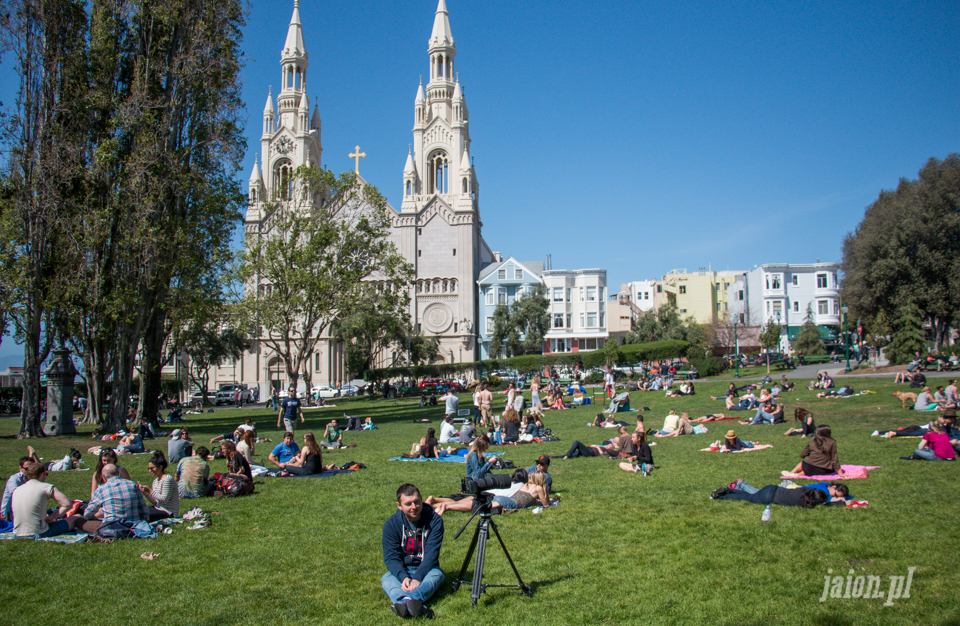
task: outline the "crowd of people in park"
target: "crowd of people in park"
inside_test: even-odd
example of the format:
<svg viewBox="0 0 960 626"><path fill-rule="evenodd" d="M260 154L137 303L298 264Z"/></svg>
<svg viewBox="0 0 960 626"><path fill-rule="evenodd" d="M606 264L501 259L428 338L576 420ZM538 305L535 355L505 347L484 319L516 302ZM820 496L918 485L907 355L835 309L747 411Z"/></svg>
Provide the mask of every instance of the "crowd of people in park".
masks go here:
<svg viewBox="0 0 960 626"><path fill-rule="evenodd" d="M331 419L318 437L313 432L295 433L307 421L294 388L281 400L273 398L283 439L269 450L264 467L255 463L256 448L271 440L258 438L255 421L248 419L231 431L210 438L209 445L195 445L187 426L172 430L165 451L154 451L145 466L153 481L148 485L135 482L119 459L143 451L143 432L124 432L98 452L87 501L70 499L49 481L50 473L78 469L83 453L74 449L59 459L44 463L32 448L19 461L19 471L7 480L0 505L0 521L11 522L14 536L48 538L78 530L89 534L114 523L149 523L179 516L186 500L217 494L224 476L238 477L252 484L256 469L265 468L281 476L309 476L337 470L336 464L324 464L323 452L357 445L345 442L340 420ZM510 381L500 392L487 382L478 384L472 394L473 411L460 409L460 399L450 387L435 402L444 411L438 428L428 427L403 458L436 459L462 453L465 479L482 482L496 466L490 447L527 444L551 437L543 419L548 410L566 410L592 397L578 380L562 387L554 370L532 377L527 387ZM671 408L659 428L646 428L644 412L630 409L630 390L620 391L609 368L603 377L603 392L610 405L590 424L614 434L594 443L573 440L565 454L552 457L563 461L587 457L617 459L619 469L649 477L655 469L651 440L693 436L736 411L745 413L737 423L743 426L786 424L784 394L795 389L786 376L754 382L731 382L721 396L710 396L710 401L723 403L723 410L691 418L690 413ZM471 493L423 498L417 486L406 482L396 492L397 511L383 524L382 547L386 572L380 580L392 612L403 618L430 614L427 604L445 578L439 562L446 512L477 512L479 496ZM937 413L928 423L872 433L881 437L917 437L921 440L909 460L954 460L960 450L960 431L955 423L959 397L955 379L946 386L922 387L911 409ZM785 435L807 439L795 466L781 472L786 479L830 477L846 478L840 448L828 425L817 425L812 411L797 406ZM806 508L850 502L848 486L828 480L802 486L787 482L756 488L739 479L714 491L710 498ZM513 472L509 487L486 489L494 513L551 505L551 456L540 455L531 467ZM676 368L663 362L645 372L636 391L660 390L673 399L696 395L693 382L675 382ZM854 391L848 386L837 387L828 373L822 373L807 387L823 398L850 396ZM758 444L731 428L711 449L726 452L749 451ZM350 429L360 429L360 418L344 416ZM635 411L636 426L617 418ZM922 358L906 378L921 375ZM211 469L222 458L222 473Z"/></svg>

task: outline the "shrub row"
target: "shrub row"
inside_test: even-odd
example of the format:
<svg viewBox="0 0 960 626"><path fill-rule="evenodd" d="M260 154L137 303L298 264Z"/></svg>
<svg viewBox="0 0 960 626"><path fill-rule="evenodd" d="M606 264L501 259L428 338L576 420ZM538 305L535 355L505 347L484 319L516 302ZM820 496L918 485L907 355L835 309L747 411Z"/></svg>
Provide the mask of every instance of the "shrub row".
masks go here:
<svg viewBox="0 0 960 626"><path fill-rule="evenodd" d="M584 352L541 355L525 355L506 358L484 360L482 364L484 373L506 369L526 373L541 372L545 366L558 367L579 365L586 370L604 366L610 354L609 350L603 350ZM372 381L400 378L449 377L468 372L479 372L481 362L471 362L456 364L440 364L387 368L368 370L364 373L365 380ZM684 357L690 342L675 340L668 340L639 344L629 344L618 346L615 362L619 364L636 363L642 361Z"/></svg>

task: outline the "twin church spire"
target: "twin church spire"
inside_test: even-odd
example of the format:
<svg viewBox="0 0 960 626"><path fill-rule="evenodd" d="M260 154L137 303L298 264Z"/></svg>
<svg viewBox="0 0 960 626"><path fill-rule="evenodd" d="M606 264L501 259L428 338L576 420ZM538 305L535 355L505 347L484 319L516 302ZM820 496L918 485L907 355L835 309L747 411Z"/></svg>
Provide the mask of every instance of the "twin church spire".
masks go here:
<svg viewBox="0 0 960 626"><path fill-rule="evenodd" d="M421 77L415 100L414 142L403 171L404 191L401 212L419 211L432 196L443 195L454 210L476 211L479 188L469 155L468 112L463 90L455 69L456 49L445 0L439 0L428 46L430 69L429 80L425 88ZM261 198L282 183L288 167L311 162L320 164L320 111L315 103L311 117L306 88L309 63L299 10L299 0L295 0L293 12L281 56L281 86L275 104L271 87L263 112L262 167L255 163L251 177L251 195ZM259 182L257 194L252 193L256 178Z"/></svg>

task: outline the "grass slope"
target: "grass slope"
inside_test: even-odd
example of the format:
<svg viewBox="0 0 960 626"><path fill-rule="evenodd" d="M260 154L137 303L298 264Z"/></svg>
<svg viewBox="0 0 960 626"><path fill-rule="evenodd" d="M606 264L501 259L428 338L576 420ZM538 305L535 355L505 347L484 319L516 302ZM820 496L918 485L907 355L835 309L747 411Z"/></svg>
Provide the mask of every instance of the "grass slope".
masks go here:
<svg viewBox="0 0 960 626"><path fill-rule="evenodd" d="M659 440L653 451L658 469L648 478L618 470L614 461L596 458L553 461L551 473L563 503L535 516L528 511L494 518L523 577L536 591L531 599L512 589L491 588L471 610L468 585L451 594L450 583L463 561L473 529L453 539L467 515L449 513L441 559L448 581L433 603L438 623L557 624L960 624L956 596L958 544L955 526L959 511L956 478L960 463L902 462L918 441L870 438L872 430L914 423L929 416L906 411L889 395L894 385L874 379L852 379L852 386L876 390L879 394L840 400L819 400L807 389L786 395L789 416L797 405L814 411L817 423L832 426L843 463L884 466L865 480L848 481L853 495L871 502L864 510L775 508L771 524L760 524L761 506L709 499L710 491L739 477L758 487L777 482L780 470L792 468L806 440L783 437L786 426L739 426L730 421L709 425L709 434ZM325 479L257 479L257 493L247 498L197 501L206 511L217 510L211 529L192 531L180 526L154 540L68 546L28 541L1 541L0 623L159 624L397 624L380 589L382 523L395 509L393 494L400 482L416 482L424 495L446 495L458 491L462 464L391 462L427 429L412 420L427 417L439 428L440 407L416 409L417 400L337 399L338 408L307 412L307 427L320 434L327 419L347 413L372 416L380 430L345 434L358 448L325 452L325 462L360 461L370 469ZM562 455L575 438L593 444L614 432L585 427L598 406L548 413L545 422L563 441L505 448L505 457L526 468L539 454ZM915 566L910 595L886 607L882 599L821 599L826 575L881 575L885 591L890 575L904 575ZM698 417L723 407L708 398L726 386L720 381L697 385L697 396L671 400L659 392L631 393L633 407L649 407L647 427L658 426L671 407ZM222 410L188 421L195 442L204 442L250 417L258 421L261 435L280 441L274 414L255 408ZM773 444L773 449L734 455L697 452L733 427L742 438ZM19 420L0 419L0 467L10 474L26 445L14 438ZM47 461L62 456L71 447L90 447L89 426L78 435L43 439L34 444ZM497 544L490 540L485 571L486 583L516 582ZM88 498L90 471L53 474L51 480L70 497ZM134 479L148 482L146 455L122 459ZM261 444L256 454L264 463L271 445ZM147 550L161 554L154 562L138 558Z"/></svg>

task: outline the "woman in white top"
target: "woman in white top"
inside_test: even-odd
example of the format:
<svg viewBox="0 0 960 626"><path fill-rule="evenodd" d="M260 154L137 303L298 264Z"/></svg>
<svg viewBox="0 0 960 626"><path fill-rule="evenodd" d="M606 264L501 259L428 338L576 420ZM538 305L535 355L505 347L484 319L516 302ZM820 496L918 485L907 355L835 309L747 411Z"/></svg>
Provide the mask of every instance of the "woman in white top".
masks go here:
<svg viewBox="0 0 960 626"><path fill-rule="evenodd" d="M256 438L255 431L251 430L247 430L242 433L240 440L236 443L236 451L242 454L249 464L253 464L252 458L255 453L255 444Z"/></svg>
<svg viewBox="0 0 960 626"><path fill-rule="evenodd" d="M163 452L157 451L148 463L148 470L154 478L151 488L139 483L137 486L149 504L149 522L170 517L179 517L179 496L177 484L174 478L166 473L168 464Z"/></svg>

